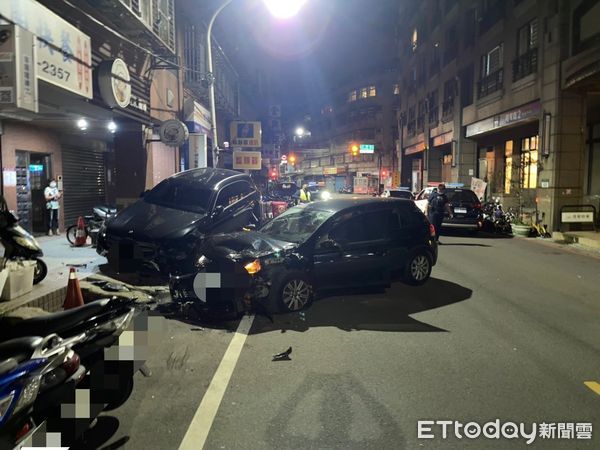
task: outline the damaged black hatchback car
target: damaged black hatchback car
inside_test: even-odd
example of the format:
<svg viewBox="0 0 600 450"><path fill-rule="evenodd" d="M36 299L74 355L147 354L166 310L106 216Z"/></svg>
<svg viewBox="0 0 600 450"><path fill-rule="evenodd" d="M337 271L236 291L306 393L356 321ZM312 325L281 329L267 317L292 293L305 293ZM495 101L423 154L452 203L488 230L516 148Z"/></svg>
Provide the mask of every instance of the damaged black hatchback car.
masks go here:
<svg viewBox="0 0 600 450"><path fill-rule="evenodd" d="M197 270L190 274L170 277L171 296L177 301L192 301L201 310L211 313L236 314L252 308L270 312L285 312L301 310L310 304L316 291L369 286L389 286L392 280L399 278L412 285L419 285L427 281L437 260L437 247L434 230L428 220L412 201L400 199L354 197L301 205L290 209L268 222L257 231L243 231L238 233L214 235L206 239L200 249L201 256L197 262Z"/></svg>
<svg viewBox="0 0 600 450"><path fill-rule="evenodd" d="M199 245L207 234L238 231L249 225L258 225L260 218L260 193L249 175L231 170L207 168L202 168L181 172L166 179L149 191L137 202L120 212L99 231L97 253L107 257L110 266L120 272L136 271L147 266L165 275L190 272L198 256L196 252Z"/></svg>

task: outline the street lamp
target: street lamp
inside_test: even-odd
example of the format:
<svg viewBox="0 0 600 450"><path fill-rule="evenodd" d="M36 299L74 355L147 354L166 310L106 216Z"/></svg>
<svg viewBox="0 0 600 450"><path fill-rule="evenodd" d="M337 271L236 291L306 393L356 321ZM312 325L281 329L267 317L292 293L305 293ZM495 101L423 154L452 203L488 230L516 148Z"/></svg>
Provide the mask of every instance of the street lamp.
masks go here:
<svg viewBox="0 0 600 450"><path fill-rule="evenodd" d="M212 29L215 21L218 16L233 0L225 0L223 4L215 11L209 22L207 29L207 49L208 69L207 80L209 84L209 98L211 113L212 151L213 157L213 167L217 167L218 161L218 143L216 117L215 84L215 80L213 68L212 47ZM272 15L280 19L288 19L296 15L307 0L263 0Z"/></svg>
<svg viewBox="0 0 600 450"><path fill-rule="evenodd" d="M304 136L305 132L304 128L302 127L298 127L295 131L296 136L300 137Z"/></svg>

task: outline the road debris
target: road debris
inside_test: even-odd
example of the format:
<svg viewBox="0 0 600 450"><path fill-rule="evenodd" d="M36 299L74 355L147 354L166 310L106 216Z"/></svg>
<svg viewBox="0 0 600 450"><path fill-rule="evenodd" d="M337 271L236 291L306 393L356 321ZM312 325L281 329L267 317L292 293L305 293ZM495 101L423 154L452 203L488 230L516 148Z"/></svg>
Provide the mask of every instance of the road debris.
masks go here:
<svg viewBox="0 0 600 450"><path fill-rule="evenodd" d="M292 347L289 347L286 351L278 354L274 355L272 360L273 362L278 361L290 361L291 359L289 355L292 353Z"/></svg>

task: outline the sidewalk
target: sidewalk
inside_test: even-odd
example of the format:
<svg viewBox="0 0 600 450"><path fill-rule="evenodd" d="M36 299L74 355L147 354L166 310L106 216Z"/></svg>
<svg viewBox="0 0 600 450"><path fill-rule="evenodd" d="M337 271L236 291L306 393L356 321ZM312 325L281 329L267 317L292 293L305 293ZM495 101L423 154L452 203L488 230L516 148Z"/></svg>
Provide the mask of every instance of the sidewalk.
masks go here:
<svg viewBox="0 0 600 450"><path fill-rule="evenodd" d="M570 232L552 232L552 239L557 242L568 244L577 244L582 247L592 251L600 251L600 232L588 231L574 231Z"/></svg>
<svg viewBox="0 0 600 450"><path fill-rule="evenodd" d="M91 246L79 247L71 247L64 234L59 236L43 237L37 238L44 252L43 260L48 265L48 274L42 282L34 286L31 292L10 301L0 301L0 315L24 306L41 308L51 312L60 310L64 301L70 268L66 264L83 264L87 266L76 268L80 280L98 271L98 266L107 262L106 258L99 256Z"/></svg>

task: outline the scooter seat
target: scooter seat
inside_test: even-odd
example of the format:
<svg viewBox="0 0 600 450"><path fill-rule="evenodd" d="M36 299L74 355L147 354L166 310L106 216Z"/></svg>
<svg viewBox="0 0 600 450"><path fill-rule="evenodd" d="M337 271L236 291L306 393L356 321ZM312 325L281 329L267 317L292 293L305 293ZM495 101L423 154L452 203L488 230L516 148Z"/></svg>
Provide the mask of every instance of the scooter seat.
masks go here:
<svg viewBox="0 0 600 450"><path fill-rule="evenodd" d="M39 347L43 340L41 337L28 335L28 336L13 339L0 343L0 359L4 360L7 359L11 359L19 363L27 360L31 357L35 350Z"/></svg>
<svg viewBox="0 0 600 450"><path fill-rule="evenodd" d="M82 322L95 316L103 312L111 301L110 299L104 299L89 303L79 307L64 311L27 319L21 319L7 318L0 321L0 337L7 339L24 336L37 335L45 336L54 333L59 335Z"/></svg>

